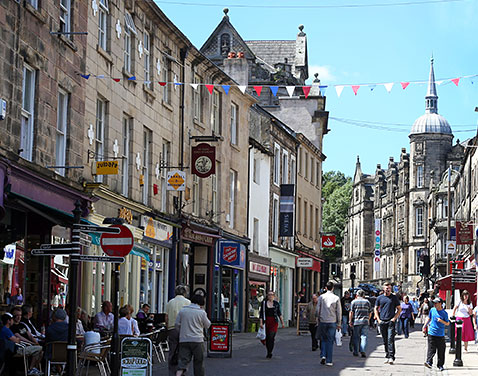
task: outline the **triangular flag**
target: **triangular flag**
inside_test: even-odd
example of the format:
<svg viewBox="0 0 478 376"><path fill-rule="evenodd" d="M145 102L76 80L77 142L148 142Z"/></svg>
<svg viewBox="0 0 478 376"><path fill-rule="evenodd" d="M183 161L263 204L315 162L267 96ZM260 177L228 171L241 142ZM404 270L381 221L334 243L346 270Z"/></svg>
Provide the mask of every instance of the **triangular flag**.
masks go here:
<svg viewBox="0 0 478 376"><path fill-rule="evenodd" d="M457 78L450 80L457 86L458 86L460 79L461 78Z"/></svg>
<svg viewBox="0 0 478 376"><path fill-rule="evenodd" d="M409 84L409 82L401 82L402 89L406 89Z"/></svg>
<svg viewBox="0 0 478 376"><path fill-rule="evenodd" d="M371 91L372 91L376 88L376 84L371 84L373 85L369 85Z"/></svg>
<svg viewBox="0 0 478 376"><path fill-rule="evenodd" d="M286 86L286 89L290 97L292 97L294 93L295 89L295 86Z"/></svg>
<svg viewBox="0 0 478 376"><path fill-rule="evenodd" d="M208 84L205 85L211 95L213 93L214 85Z"/></svg>
<svg viewBox="0 0 478 376"><path fill-rule="evenodd" d="M311 86L303 86L302 89L304 93L306 100L310 92L311 88Z"/></svg>
<svg viewBox="0 0 478 376"><path fill-rule="evenodd" d="M253 86L254 89L258 96L260 97L262 89L262 86Z"/></svg>
<svg viewBox="0 0 478 376"><path fill-rule="evenodd" d="M340 97L341 94L344 88L344 86L340 85L336 86L335 85L336 92L338 97Z"/></svg>
<svg viewBox="0 0 478 376"><path fill-rule="evenodd" d="M275 95L276 97L278 90L278 86L270 86L270 89L274 97Z"/></svg>
<svg viewBox="0 0 478 376"><path fill-rule="evenodd" d="M360 87L360 85L352 85L352 89L355 95L357 95L358 90Z"/></svg>
<svg viewBox="0 0 478 376"><path fill-rule="evenodd" d="M146 81L145 79L144 84L149 85L151 84L151 81L147 80Z"/></svg>
<svg viewBox="0 0 478 376"><path fill-rule="evenodd" d="M328 85L321 85L320 87L319 85L320 94L323 96L325 96L326 90L328 87Z"/></svg>
<svg viewBox="0 0 478 376"><path fill-rule="evenodd" d="M86 75L82 74L79 75L87 80L90 78L91 74Z"/></svg>
<svg viewBox="0 0 478 376"><path fill-rule="evenodd" d="M388 93L390 93L394 84L395 83L388 83L384 84L384 86L386 89Z"/></svg>
<svg viewBox="0 0 478 376"><path fill-rule="evenodd" d="M227 96L230 89L230 85L222 85L223 90L224 90L226 94Z"/></svg>
<svg viewBox="0 0 478 376"><path fill-rule="evenodd" d="M192 84L191 82L190 86L195 90L197 90L197 89L199 85L200 84Z"/></svg>
<svg viewBox="0 0 478 376"><path fill-rule="evenodd" d="M130 77L129 76L128 80L133 81L137 80L136 79L136 77L134 76Z"/></svg>
<svg viewBox="0 0 478 376"><path fill-rule="evenodd" d="M248 86L242 85L240 86L238 86L238 87L243 94L245 94L247 87Z"/></svg>
<svg viewBox="0 0 478 376"><path fill-rule="evenodd" d="M120 78L114 78L112 79L116 82L120 82Z"/></svg>
<svg viewBox="0 0 478 376"><path fill-rule="evenodd" d="M443 80L438 80L440 81L436 81L436 83L437 85L441 85L443 82Z"/></svg>
<svg viewBox="0 0 478 376"><path fill-rule="evenodd" d="M159 82L159 85L162 86L166 86L166 82Z"/></svg>
<svg viewBox="0 0 478 376"><path fill-rule="evenodd" d="M104 79L105 77L105 75L97 75L96 77L99 79Z"/></svg>

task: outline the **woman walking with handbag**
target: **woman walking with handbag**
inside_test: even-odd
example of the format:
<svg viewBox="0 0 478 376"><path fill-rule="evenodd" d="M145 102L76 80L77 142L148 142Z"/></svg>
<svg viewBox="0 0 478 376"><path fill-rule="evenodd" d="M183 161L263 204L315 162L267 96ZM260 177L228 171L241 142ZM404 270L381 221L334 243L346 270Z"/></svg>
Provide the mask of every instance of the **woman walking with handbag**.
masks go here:
<svg viewBox="0 0 478 376"><path fill-rule="evenodd" d="M457 320L463 320L462 333L462 340L464 344L464 350L468 351L468 341L474 341L474 324L472 320L473 312L473 306L470 300L470 295L467 290L463 290L461 294L461 300L459 304L454 308L453 313Z"/></svg>
<svg viewBox="0 0 478 376"><path fill-rule="evenodd" d="M283 328L285 327L283 319L280 308L279 302L275 300L275 294L272 290L267 293L267 300L262 302L260 313L260 327L264 328L265 325L266 334L266 338L267 358L272 358L272 352L274 347L275 337L278 329L279 319L281 323Z"/></svg>

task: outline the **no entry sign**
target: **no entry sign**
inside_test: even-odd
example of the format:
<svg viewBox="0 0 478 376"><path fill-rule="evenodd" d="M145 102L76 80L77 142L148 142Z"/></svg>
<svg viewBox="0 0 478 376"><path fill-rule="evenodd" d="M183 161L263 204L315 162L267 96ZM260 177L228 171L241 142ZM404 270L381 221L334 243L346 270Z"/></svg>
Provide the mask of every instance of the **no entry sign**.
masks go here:
<svg viewBox="0 0 478 376"><path fill-rule="evenodd" d="M129 254L133 247L134 240L133 235L129 228L123 225L113 225L109 227L115 227L120 229L120 233L116 234L108 233L102 233L100 240L100 244L105 254L109 256L124 257Z"/></svg>

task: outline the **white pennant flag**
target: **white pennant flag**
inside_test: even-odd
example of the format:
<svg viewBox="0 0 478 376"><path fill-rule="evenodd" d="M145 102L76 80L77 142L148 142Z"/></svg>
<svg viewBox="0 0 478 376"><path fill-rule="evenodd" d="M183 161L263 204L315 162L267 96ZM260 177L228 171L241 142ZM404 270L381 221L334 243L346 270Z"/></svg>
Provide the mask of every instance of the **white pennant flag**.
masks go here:
<svg viewBox="0 0 478 376"><path fill-rule="evenodd" d="M294 93L295 89L295 86L286 86L286 89L290 97L292 97Z"/></svg>
<svg viewBox="0 0 478 376"><path fill-rule="evenodd" d="M197 90L197 89L199 85L200 84L192 84L191 82L190 86L195 90Z"/></svg>
<svg viewBox="0 0 478 376"><path fill-rule="evenodd" d="M384 86L386 89L388 93L390 93L394 84L395 83L388 83L384 84Z"/></svg>
<svg viewBox="0 0 478 376"><path fill-rule="evenodd" d="M342 85L337 85L339 86L335 86L336 92L338 97L340 97L341 94L344 88L344 86Z"/></svg>
<svg viewBox="0 0 478 376"><path fill-rule="evenodd" d="M247 86L241 85L243 86L238 86L238 87L241 91L244 95L247 88Z"/></svg>
<svg viewBox="0 0 478 376"><path fill-rule="evenodd" d="M441 81L436 81L437 86L438 85L441 85L443 82L443 80L439 80Z"/></svg>

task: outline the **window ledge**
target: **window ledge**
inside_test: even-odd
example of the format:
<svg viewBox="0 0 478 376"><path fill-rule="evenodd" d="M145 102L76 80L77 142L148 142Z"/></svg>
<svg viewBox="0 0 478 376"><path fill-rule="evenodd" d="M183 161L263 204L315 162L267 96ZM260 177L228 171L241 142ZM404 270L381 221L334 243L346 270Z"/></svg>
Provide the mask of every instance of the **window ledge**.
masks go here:
<svg viewBox="0 0 478 376"><path fill-rule="evenodd" d="M146 93L148 95L153 99L157 98L156 97L156 96L153 90L150 88L144 83L143 84L143 89Z"/></svg>
<svg viewBox="0 0 478 376"><path fill-rule="evenodd" d="M111 64L113 64L113 59L110 53L103 49L101 46L97 45L96 51L106 60Z"/></svg>
<svg viewBox="0 0 478 376"><path fill-rule="evenodd" d="M170 106L172 105L164 101L164 98L162 101L163 108L164 107L170 111L171 112L173 112L174 111L172 106Z"/></svg>
<svg viewBox="0 0 478 376"><path fill-rule="evenodd" d="M41 23L46 24L46 18L47 16L45 12L42 8L38 9L35 8L30 4L26 2L25 5L25 9L28 11L41 22Z"/></svg>
<svg viewBox="0 0 478 376"><path fill-rule="evenodd" d="M60 34L59 36L58 36L60 40L64 43L75 52L79 51L78 50L78 48L74 42L70 39L65 36Z"/></svg>
<svg viewBox="0 0 478 376"><path fill-rule="evenodd" d="M199 128L201 131L205 131L205 127L204 124L203 124L196 119L193 119L193 123L195 127Z"/></svg>
<svg viewBox="0 0 478 376"><path fill-rule="evenodd" d="M230 145L232 148L238 152L239 152L241 151L239 147L238 146L238 145L231 143L230 144Z"/></svg>

